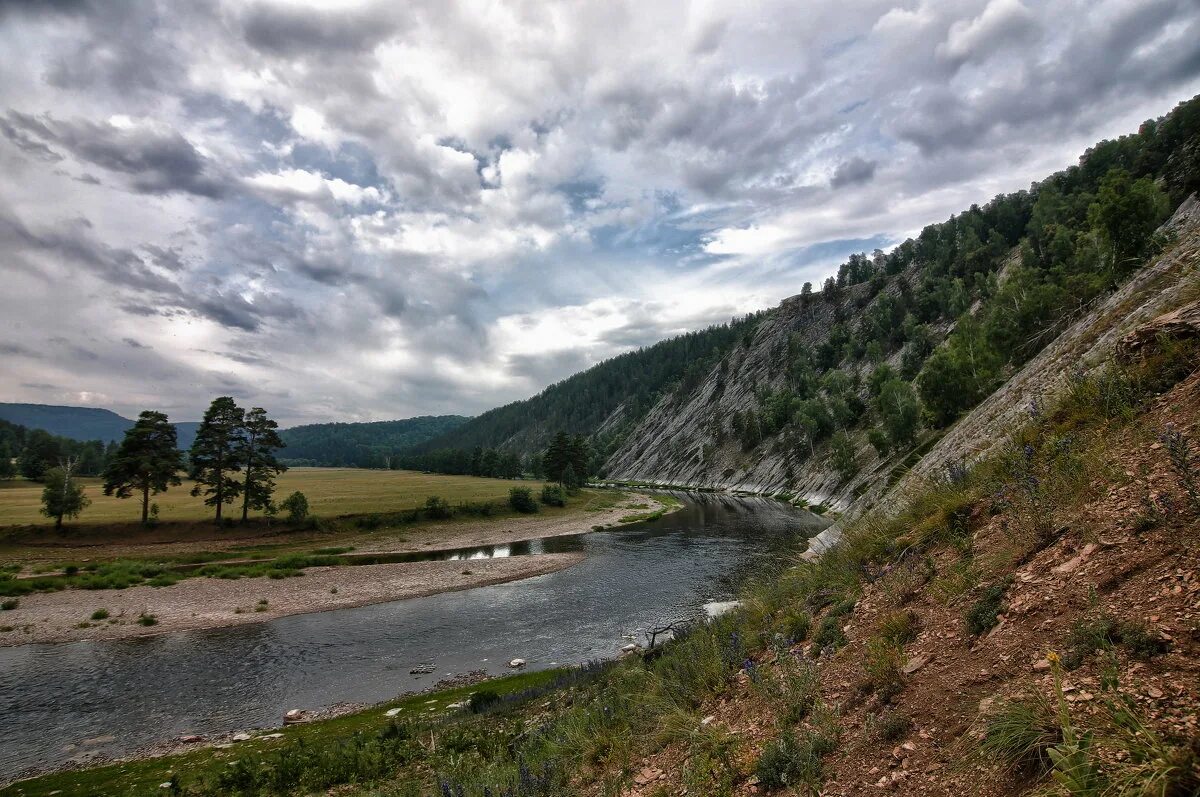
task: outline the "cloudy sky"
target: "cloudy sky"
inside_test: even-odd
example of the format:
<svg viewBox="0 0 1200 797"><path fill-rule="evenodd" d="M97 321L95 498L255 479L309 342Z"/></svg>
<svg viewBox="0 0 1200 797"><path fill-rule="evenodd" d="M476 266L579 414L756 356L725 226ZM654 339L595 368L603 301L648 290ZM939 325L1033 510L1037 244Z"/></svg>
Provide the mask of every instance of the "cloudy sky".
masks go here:
<svg viewBox="0 0 1200 797"><path fill-rule="evenodd" d="M1200 4L1192 0L813 0L785 3L726 2L385 0L337 2L0 2L0 400L103 406L130 415L150 406L192 420L215 394L263 405L286 423L479 411L526 395L608 356L775 303L828 274L847 253L895 244L924 225L1070 164L1093 140L1126 132L1200 91Z"/></svg>

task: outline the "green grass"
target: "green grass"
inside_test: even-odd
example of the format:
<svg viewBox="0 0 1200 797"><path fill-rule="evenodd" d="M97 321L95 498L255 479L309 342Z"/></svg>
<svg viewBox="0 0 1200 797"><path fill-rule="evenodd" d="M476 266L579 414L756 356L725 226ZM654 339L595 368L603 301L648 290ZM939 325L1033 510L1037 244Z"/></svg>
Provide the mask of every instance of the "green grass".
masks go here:
<svg viewBox="0 0 1200 797"><path fill-rule="evenodd" d="M187 787L216 777L237 761L260 760L269 755L301 745L317 749L336 749L357 733L379 733L395 720L401 722L427 721L429 716L447 711L450 704L469 700L471 694L485 689L502 697L545 686L563 675L566 670L547 670L519 674L488 681L483 684L407 696L363 711L328 720L286 727L276 731L284 735L278 739L256 738L224 750L207 747L184 753L69 772L56 773L14 784L0 790L0 797L48 797L55 794L65 797L90 797L94 795L155 794L168 793L157 787L175 776ZM393 708L400 709L393 719L384 713Z"/></svg>

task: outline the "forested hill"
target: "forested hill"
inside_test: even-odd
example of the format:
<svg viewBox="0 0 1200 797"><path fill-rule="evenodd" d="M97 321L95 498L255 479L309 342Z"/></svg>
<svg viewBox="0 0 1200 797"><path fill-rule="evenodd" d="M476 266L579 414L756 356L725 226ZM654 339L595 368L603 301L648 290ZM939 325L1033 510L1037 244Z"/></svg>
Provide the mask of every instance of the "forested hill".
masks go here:
<svg viewBox="0 0 1200 797"><path fill-rule="evenodd" d="M290 464L390 468L395 457L434 437L452 431L470 420L466 417L454 415L440 416L423 416L401 420L357 423L329 423L305 425L281 430L280 435L287 447L281 451L281 459Z"/></svg>
<svg viewBox="0 0 1200 797"><path fill-rule="evenodd" d="M0 403L0 419L30 429L43 430L52 435L77 441L100 441L106 444L120 441L134 422L110 410L101 408L21 403ZM195 421L175 422L180 449L187 449L193 441L199 424Z"/></svg>
<svg viewBox="0 0 1200 797"><path fill-rule="evenodd" d="M0 403L0 420L32 429L41 429L53 435L79 440L99 440L105 443L121 440L125 432L134 422L107 409L20 403Z"/></svg>
<svg viewBox="0 0 1200 797"><path fill-rule="evenodd" d="M593 444L600 448L611 447L653 407L662 395L678 390L688 393L733 346L747 339L766 312L689 333L611 358L551 386L531 398L511 403L484 413L448 433L440 435L417 448L422 452L456 449L495 448L522 455L539 453L557 430L593 436Z"/></svg>

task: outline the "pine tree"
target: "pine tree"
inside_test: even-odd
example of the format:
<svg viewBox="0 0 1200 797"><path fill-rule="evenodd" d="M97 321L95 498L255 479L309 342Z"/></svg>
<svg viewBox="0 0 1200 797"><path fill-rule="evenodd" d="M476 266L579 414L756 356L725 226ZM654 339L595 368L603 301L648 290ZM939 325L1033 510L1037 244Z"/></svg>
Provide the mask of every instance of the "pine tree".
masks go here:
<svg viewBox="0 0 1200 797"><path fill-rule="evenodd" d="M564 483L564 474L567 468L571 463L571 441L566 432L560 431L555 436L547 449L543 458L543 466L548 478L560 483Z"/></svg>
<svg viewBox="0 0 1200 797"><path fill-rule="evenodd" d="M50 518L54 518L56 530L61 530L64 517L76 518L91 503L84 493L84 488L73 477L76 461L67 457L59 466L47 470L43 475L44 483L42 498L42 514Z"/></svg>
<svg viewBox="0 0 1200 797"><path fill-rule="evenodd" d="M242 461L244 412L231 397L219 397L213 401L205 413L190 451L190 476L196 483L191 492L193 496L205 495L205 505L215 507L215 520L221 522L223 505L234 501L242 491L242 484L232 476L241 471Z"/></svg>
<svg viewBox="0 0 1200 797"><path fill-rule="evenodd" d="M267 416L263 408L255 407L246 414L242 425L241 444L242 463L244 470L242 521L246 522L250 508L265 510L270 506L275 484L274 476L287 470L275 457L274 450L285 446L278 434L278 424Z"/></svg>
<svg viewBox="0 0 1200 797"><path fill-rule="evenodd" d="M149 519L150 497L182 483L177 472L183 468L181 452L177 448L176 430L163 412L143 411L134 425L126 432L123 440L104 471L103 493L123 499L130 497L136 491L142 495L141 520L145 525Z"/></svg>

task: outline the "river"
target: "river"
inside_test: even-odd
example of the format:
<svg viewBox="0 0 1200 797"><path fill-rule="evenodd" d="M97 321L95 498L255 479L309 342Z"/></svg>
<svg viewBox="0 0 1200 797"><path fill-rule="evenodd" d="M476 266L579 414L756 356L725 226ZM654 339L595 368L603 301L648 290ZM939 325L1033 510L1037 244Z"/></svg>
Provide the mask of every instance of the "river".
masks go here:
<svg viewBox="0 0 1200 797"><path fill-rule="evenodd" d="M427 687L444 678L476 670L504 673L511 658L524 658L533 669L615 656L622 646L648 628L672 620L699 616L707 602L729 600L749 573L777 565L798 542L824 528L826 521L773 500L679 493L685 507L654 522L570 537L549 538L523 546L463 553L476 556L581 550L587 559L568 570L504 584L356 608L285 617L253 625L173 633L138 639L0 648L0 770L10 774L60 766L77 757L119 757L183 734L211 734L278 725L286 709L318 709L345 702L373 703ZM410 669L433 664L433 674L411 675Z"/></svg>

